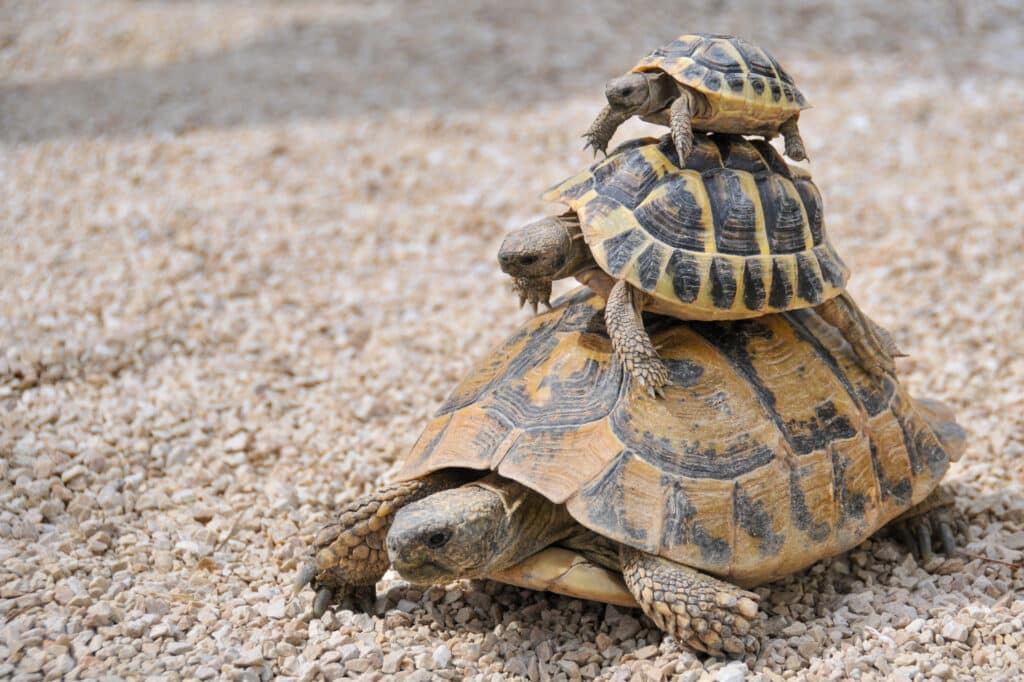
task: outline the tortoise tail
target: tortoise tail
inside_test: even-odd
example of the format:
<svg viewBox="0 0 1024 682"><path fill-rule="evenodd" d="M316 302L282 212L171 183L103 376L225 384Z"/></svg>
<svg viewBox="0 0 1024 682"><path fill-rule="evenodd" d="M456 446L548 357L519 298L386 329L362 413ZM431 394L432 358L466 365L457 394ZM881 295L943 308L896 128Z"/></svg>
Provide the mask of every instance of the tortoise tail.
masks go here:
<svg viewBox="0 0 1024 682"><path fill-rule="evenodd" d="M966 432L956 421L953 409L946 404L936 400L924 398L916 400L917 406L928 424L946 451L950 462L959 460L966 447Z"/></svg>

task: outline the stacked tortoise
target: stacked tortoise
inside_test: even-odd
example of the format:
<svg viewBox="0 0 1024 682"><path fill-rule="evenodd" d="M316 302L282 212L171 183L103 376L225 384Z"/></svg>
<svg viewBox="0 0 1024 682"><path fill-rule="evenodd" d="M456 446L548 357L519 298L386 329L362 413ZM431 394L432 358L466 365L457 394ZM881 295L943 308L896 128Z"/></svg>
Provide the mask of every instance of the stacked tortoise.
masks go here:
<svg viewBox="0 0 1024 682"><path fill-rule="evenodd" d="M679 158L685 160L692 149L692 131L761 135L770 138L780 133L784 136L786 155L799 162L807 158L797 124L800 112L809 105L791 78L768 52L742 39L727 35L699 33L684 35L647 55L626 74L607 82L605 93L608 103L584 136L589 147L604 153L613 134L622 123L636 114L646 121L669 126Z"/></svg>
<svg viewBox="0 0 1024 682"><path fill-rule="evenodd" d="M963 451L964 435L945 405L912 398L895 379L868 376L842 335L810 309L740 321L690 322L650 315L647 324L669 371L662 401L631 400L628 380L606 330L602 298L584 287L521 327L454 390L408 455L397 481L351 504L316 536L313 558L297 580L318 590L313 611L321 613L333 599L369 591L390 566L415 583L443 583L460 577L484 577L621 604L635 601L656 625L695 648L717 655L750 656L758 652L762 631L757 595L744 589L784 576L855 546L893 519L903 519L916 533L922 554L930 554L933 529L950 552L953 540L938 486L948 467Z"/></svg>
<svg viewBox="0 0 1024 682"><path fill-rule="evenodd" d="M821 195L807 172L788 165L768 142L731 135L694 135L693 150L681 166L670 137L637 139L619 146L609 157L550 189L543 198L568 205L568 212L531 223L509 234L499 250L499 264L513 278L522 302L548 302L552 280L573 276L607 296L606 319L617 354L638 383L650 393L660 392L667 379L666 369L641 322L640 313L647 310L686 319L708 320L737 319L813 307L848 338L864 368L874 375L894 376L893 357L897 352L888 334L865 316L844 289L850 273L827 239Z"/></svg>

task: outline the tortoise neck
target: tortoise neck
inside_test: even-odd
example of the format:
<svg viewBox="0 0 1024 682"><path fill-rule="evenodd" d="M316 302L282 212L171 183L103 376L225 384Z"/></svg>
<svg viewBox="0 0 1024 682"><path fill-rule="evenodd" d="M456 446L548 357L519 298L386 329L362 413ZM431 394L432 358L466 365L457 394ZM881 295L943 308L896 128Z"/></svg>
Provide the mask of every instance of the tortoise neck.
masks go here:
<svg viewBox="0 0 1024 682"><path fill-rule="evenodd" d="M575 276L579 273L595 267L596 263L583 235L578 215L574 212L568 212L558 217L559 224L564 228L569 238L569 246L566 256L565 264L551 279L555 280Z"/></svg>
<svg viewBox="0 0 1024 682"><path fill-rule="evenodd" d="M505 517L505 523L491 540L495 550L487 571L503 570L517 564L541 550L573 534L579 525L570 515L564 505L555 504L539 493L523 485L493 473L467 486L483 489L500 501Z"/></svg>

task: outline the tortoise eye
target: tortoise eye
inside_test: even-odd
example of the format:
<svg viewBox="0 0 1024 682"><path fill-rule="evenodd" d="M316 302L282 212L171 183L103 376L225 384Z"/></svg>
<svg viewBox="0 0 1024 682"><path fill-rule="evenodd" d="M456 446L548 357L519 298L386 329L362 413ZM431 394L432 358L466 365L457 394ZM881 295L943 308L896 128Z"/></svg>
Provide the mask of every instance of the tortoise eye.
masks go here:
<svg viewBox="0 0 1024 682"><path fill-rule="evenodd" d="M447 532L436 532L427 537L427 545L433 549L438 549L444 546L450 538L450 534Z"/></svg>
<svg viewBox="0 0 1024 682"><path fill-rule="evenodd" d="M536 255L526 255L519 258L520 265L527 266L531 265L537 262L538 258Z"/></svg>

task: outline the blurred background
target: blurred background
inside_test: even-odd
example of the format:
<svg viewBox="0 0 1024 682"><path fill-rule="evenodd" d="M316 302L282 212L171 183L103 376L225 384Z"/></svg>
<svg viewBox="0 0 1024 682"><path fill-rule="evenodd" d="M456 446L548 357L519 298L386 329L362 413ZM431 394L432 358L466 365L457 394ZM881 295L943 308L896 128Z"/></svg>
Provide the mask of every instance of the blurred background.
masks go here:
<svg viewBox="0 0 1024 682"><path fill-rule="evenodd" d="M11 613L20 632L52 626L66 637L102 604L118 611L90 626L117 644L125 622L174 623L191 653L157 642L140 661L127 651L88 661L91 673L243 668L302 676L326 652L376 627L349 614L313 627L300 619L309 602L285 602L284 592L315 528L338 505L377 485L409 447L452 386L525 318L494 260L503 232L555 209L536 198L545 188L592 163L579 138L603 104L603 84L659 45L689 31L736 33L772 51L814 106L800 118L811 171L824 196L828 231L852 270L851 292L910 355L898 364L913 392L951 402L973 438L966 457L953 471L975 552L1015 562L1024 548L1020 469L1024 440L1024 15L1021 2L783 2L405 2L117 0L0 1L0 449L5 505L0 512L5 568L27 602ZM848 660L847 673L864 663L865 624L880 628L900 620L834 613L844 598L791 586L775 591L794 619L837 634L823 649L777 635L764 659L766 670L826 672ZM1019 571L976 565L951 569L940 585L950 601L914 606L914 617L949 621L1022 587ZM537 625L558 647L604 628L623 652L663 641L656 630L610 631L599 606L583 610L587 630L568 635ZM453 625L422 646L468 646L518 613L514 591L506 610L474 629ZM909 603L891 584L881 560L859 587L878 606ZM518 658L535 654L511 644L485 664L465 664L461 672L532 670ZM1016 644L988 638L990 673L1008 670ZM913 655L915 665L959 657L931 640ZM648 664L611 657L599 669L610 677ZM37 645L18 652L0 675L32 666ZM665 131L633 121L613 141ZM969 619L993 628L1003 617L995 607ZM417 627L433 622L422 609L409 616ZM573 601L539 596L564 611ZM245 661L222 653L231 648L252 654ZM677 666L678 653L651 660Z"/></svg>

